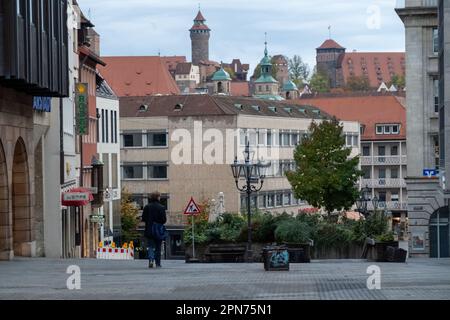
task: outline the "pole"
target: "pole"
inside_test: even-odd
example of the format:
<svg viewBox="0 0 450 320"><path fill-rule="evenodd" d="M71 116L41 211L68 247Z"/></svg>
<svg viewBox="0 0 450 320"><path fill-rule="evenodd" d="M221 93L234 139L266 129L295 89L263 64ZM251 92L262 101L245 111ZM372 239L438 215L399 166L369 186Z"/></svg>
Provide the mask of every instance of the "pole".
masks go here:
<svg viewBox="0 0 450 320"><path fill-rule="evenodd" d="M247 258L248 262L251 262L252 256L252 235L251 216L251 210L250 205L251 201L250 200L251 192L249 189L247 192L247 205L248 225L248 239Z"/></svg>
<svg viewBox="0 0 450 320"><path fill-rule="evenodd" d="M194 214L191 214L192 218L192 245L193 257L191 258L195 259L195 236L194 229L195 227Z"/></svg>

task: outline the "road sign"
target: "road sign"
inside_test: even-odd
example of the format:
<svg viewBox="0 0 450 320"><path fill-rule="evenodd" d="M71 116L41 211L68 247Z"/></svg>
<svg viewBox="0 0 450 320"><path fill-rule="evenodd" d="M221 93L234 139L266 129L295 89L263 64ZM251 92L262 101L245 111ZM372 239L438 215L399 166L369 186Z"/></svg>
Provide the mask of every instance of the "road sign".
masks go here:
<svg viewBox="0 0 450 320"><path fill-rule="evenodd" d="M439 173L438 170L434 169L424 169L423 172L423 176L431 178L432 177L438 176Z"/></svg>
<svg viewBox="0 0 450 320"><path fill-rule="evenodd" d="M191 198L184 212L185 215L196 215L200 213L200 210L198 206L195 202L193 198Z"/></svg>
<svg viewBox="0 0 450 320"><path fill-rule="evenodd" d="M66 201L89 201L89 193L76 193L66 192L68 193L63 193L63 200Z"/></svg>

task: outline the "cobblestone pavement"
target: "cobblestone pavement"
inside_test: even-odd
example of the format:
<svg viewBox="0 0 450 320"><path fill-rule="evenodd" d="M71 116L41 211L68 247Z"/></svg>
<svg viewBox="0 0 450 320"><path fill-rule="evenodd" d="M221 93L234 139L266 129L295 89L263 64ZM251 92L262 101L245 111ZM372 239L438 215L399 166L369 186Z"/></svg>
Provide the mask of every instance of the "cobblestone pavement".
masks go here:
<svg viewBox="0 0 450 320"><path fill-rule="evenodd" d="M314 261L309 264L291 264L290 272L265 272L261 263L251 264L187 264L182 261L163 261L163 269L147 269L147 262L143 260L129 261L114 261L86 259L81 260L28 259L20 258L9 262L0 262L0 299L191 299L198 300L233 299L311 299L315 300L392 299L450 299L450 259L414 259L405 264L384 263L373 263L351 260ZM366 268L373 264L378 265L381 269L381 290L368 290L366 284L368 276ZM69 265L78 265L81 270L81 290L68 290L65 284L69 275L66 271Z"/></svg>

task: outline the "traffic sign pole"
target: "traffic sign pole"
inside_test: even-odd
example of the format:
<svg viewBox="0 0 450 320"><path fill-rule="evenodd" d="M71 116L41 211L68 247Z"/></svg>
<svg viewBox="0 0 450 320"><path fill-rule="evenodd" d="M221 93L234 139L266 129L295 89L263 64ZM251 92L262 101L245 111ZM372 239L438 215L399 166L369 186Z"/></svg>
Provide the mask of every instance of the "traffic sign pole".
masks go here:
<svg viewBox="0 0 450 320"><path fill-rule="evenodd" d="M195 259L195 228L194 230L195 226L194 216L192 213L192 241L193 259Z"/></svg>

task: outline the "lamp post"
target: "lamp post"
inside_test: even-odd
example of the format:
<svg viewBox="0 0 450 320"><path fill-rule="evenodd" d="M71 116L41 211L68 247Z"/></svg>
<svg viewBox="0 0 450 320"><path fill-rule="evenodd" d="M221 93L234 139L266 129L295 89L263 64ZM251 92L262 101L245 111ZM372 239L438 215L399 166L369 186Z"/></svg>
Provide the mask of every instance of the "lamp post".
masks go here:
<svg viewBox="0 0 450 320"><path fill-rule="evenodd" d="M264 164L260 161L254 163L252 160L254 153L250 149L249 143L247 143L244 153L244 163L239 163L236 157L231 167L237 189L241 192L245 192L247 196L247 207L248 229L247 256L247 261L252 262L252 238L251 215L251 194L256 193L262 189L265 177L265 169L271 164L269 163ZM240 177L245 179L245 183L242 187L239 184Z"/></svg>
<svg viewBox="0 0 450 320"><path fill-rule="evenodd" d="M362 189L360 193L360 197L356 200L357 211L365 217L367 217L369 212L367 208L368 202L370 201L369 194L370 190L367 185L366 187ZM372 201L372 202L375 212L378 205L378 198L374 197Z"/></svg>

